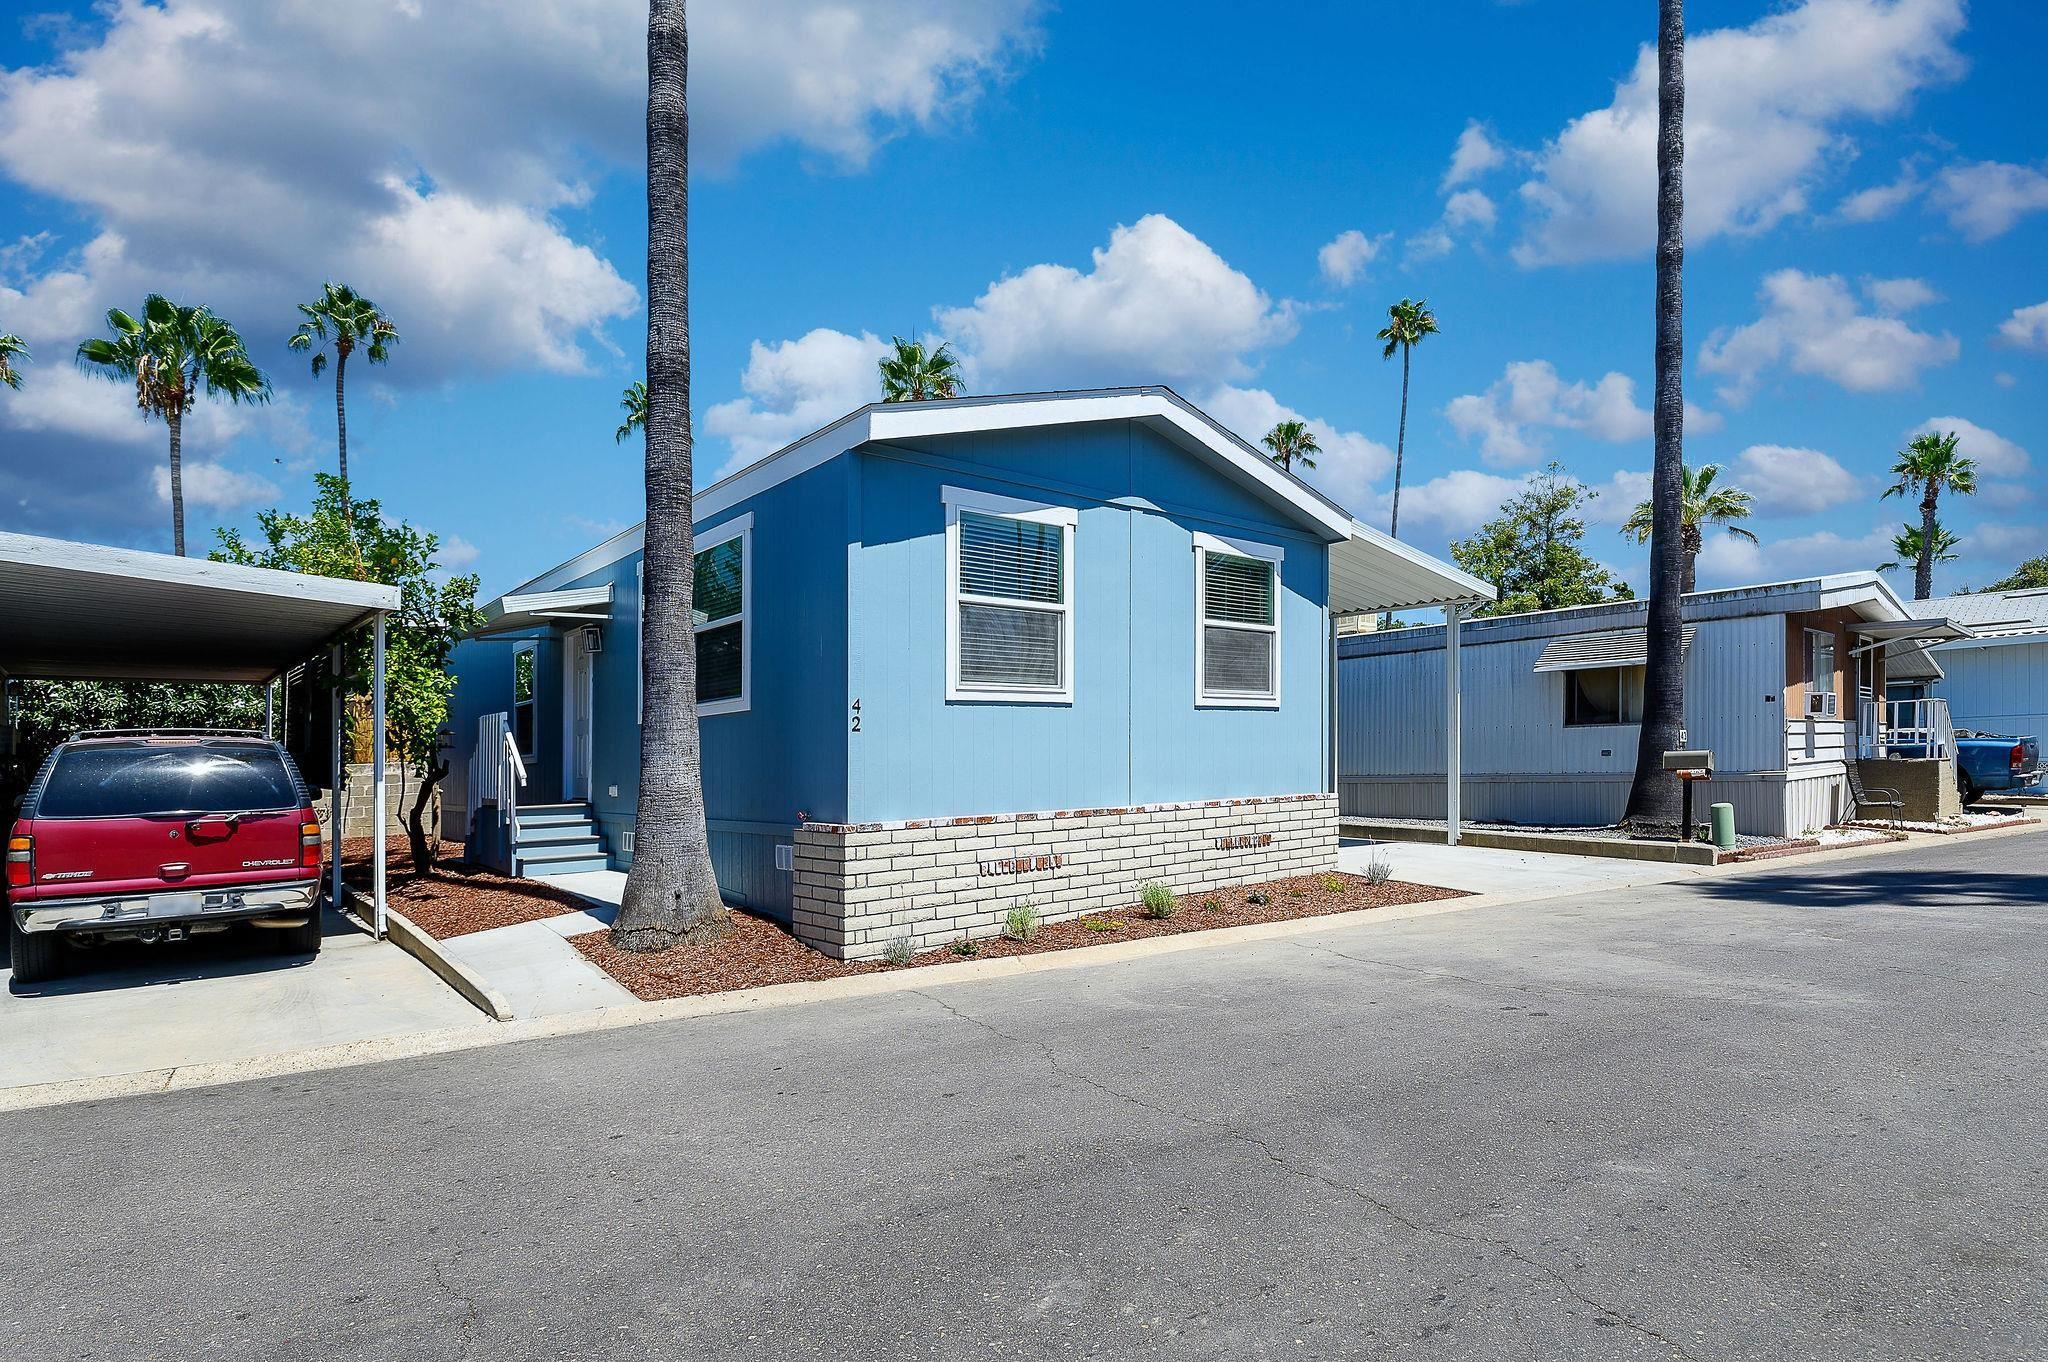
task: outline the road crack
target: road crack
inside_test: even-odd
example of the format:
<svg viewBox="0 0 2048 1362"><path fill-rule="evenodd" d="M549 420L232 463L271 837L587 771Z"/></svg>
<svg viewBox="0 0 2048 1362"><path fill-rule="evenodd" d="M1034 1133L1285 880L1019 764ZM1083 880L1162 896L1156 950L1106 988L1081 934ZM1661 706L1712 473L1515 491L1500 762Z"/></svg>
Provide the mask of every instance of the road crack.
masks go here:
<svg viewBox="0 0 2048 1362"><path fill-rule="evenodd" d="M1287 1173L1357 1200L1388 1220L1419 1236L1432 1236L1474 1247L1486 1247L1546 1278L1572 1299L1595 1312L1599 1321L1625 1327L1666 1346L1681 1362L1695 1362L1683 1344L1625 1311L1594 1298L1554 1267L1531 1256L1509 1241L1464 1232L1419 1219L1366 1190L1294 1161L1263 1137L1228 1122L1171 1107L1114 1086L1064 1063L1053 1046L1036 1037L1013 1034L958 1008L930 991L912 988L911 992L934 1004L954 1018L970 1024L1008 1043L1039 1049L1052 1071L1124 1104L1182 1123L1215 1130L1262 1153L1273 1165Z"/></svg>
<svg viewBox="0 0 2048 1362"><path fill-rule="evenodd" d="M438 1286L444 1294L462 1303L466 1312L463 1324L464 1345L462 1355L466 1357L475 1354L480 1313L475 1299L458 1291L448 1282L441 1265L437 1262L430 1262L429 1267Z"/></svg>

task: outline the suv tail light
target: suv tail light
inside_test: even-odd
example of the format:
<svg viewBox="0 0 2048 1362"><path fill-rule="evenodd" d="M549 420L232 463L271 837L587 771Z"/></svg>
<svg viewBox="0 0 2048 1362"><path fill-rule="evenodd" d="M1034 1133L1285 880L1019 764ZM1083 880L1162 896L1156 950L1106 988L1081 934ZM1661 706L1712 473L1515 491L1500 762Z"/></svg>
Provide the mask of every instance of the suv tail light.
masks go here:
<svg viewBox="0 0 2048 1362"><path fill-rule="evenodd" d="M2023 744L2016 744L2010 749L2009 760L2009 770L2013 773L2019 773L2025 769L2025 749Z"/></svg>
<svg viewBox="0 0 2048 1362"><path fill-rule="evenodd" d="M319 869L321 865L322 837L316 813L308 809L303 811L300 830L301 844L299 863L302 868Z"/></svg>
<svg viewBox="0 0 2048 1362"><path fill-rule="evenodd" d="M6 854L6 883L11 888L29 888L34 882L33 838L26 835L13 835L8 839Z"/></svg>

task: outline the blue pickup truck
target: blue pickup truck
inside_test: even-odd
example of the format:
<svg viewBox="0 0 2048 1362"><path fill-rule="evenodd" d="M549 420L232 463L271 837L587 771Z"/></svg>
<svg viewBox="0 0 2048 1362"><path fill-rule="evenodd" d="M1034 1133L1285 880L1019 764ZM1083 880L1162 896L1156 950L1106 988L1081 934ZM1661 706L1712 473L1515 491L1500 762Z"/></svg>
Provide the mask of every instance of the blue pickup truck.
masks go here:
<svg viewBox="0 0 2048 1362"><path fill-rule="evenodd" d="M2039 785L2043 774L2038 740L2033 736L2017 737L1958 730L1956 736L1958 781L1964 805L1969 805L1984 795L1995 792L2016 792Z"/></svg>

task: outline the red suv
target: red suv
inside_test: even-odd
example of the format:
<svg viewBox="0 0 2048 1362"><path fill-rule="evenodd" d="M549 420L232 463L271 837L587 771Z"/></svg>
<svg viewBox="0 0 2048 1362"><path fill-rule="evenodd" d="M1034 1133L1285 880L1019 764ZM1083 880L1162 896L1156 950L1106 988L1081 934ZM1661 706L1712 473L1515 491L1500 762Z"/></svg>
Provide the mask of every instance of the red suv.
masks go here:
<svg viewBox="0 0 2048 1362"><path fill-rule="evenodd" d="M293 954L318 951L322 834L306 786L284 748L253 733L142 731L83 733L57 747L31 782L6 843L5 864L9 946L15 982L35 983L59 973L59 942L170 941L240 926L275 930L279 949Z"/></svg>

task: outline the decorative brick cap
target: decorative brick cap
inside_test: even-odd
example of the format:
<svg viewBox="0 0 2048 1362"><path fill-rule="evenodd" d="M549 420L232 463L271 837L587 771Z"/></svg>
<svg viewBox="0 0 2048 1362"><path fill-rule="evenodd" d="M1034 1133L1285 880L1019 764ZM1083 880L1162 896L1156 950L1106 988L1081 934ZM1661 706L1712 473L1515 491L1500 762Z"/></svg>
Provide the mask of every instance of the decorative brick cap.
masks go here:
<svg viewBox="0 0 2048 1362"><path fill-rule="evenodd" d="M1125 816L1303 803L1337 799L1331 792L1313 793L1112 807L959 816L955 817L855 823L808 822L800 825L798 831L812 831L831 835L933 828L968 827L1105 816Z"/></svg>

